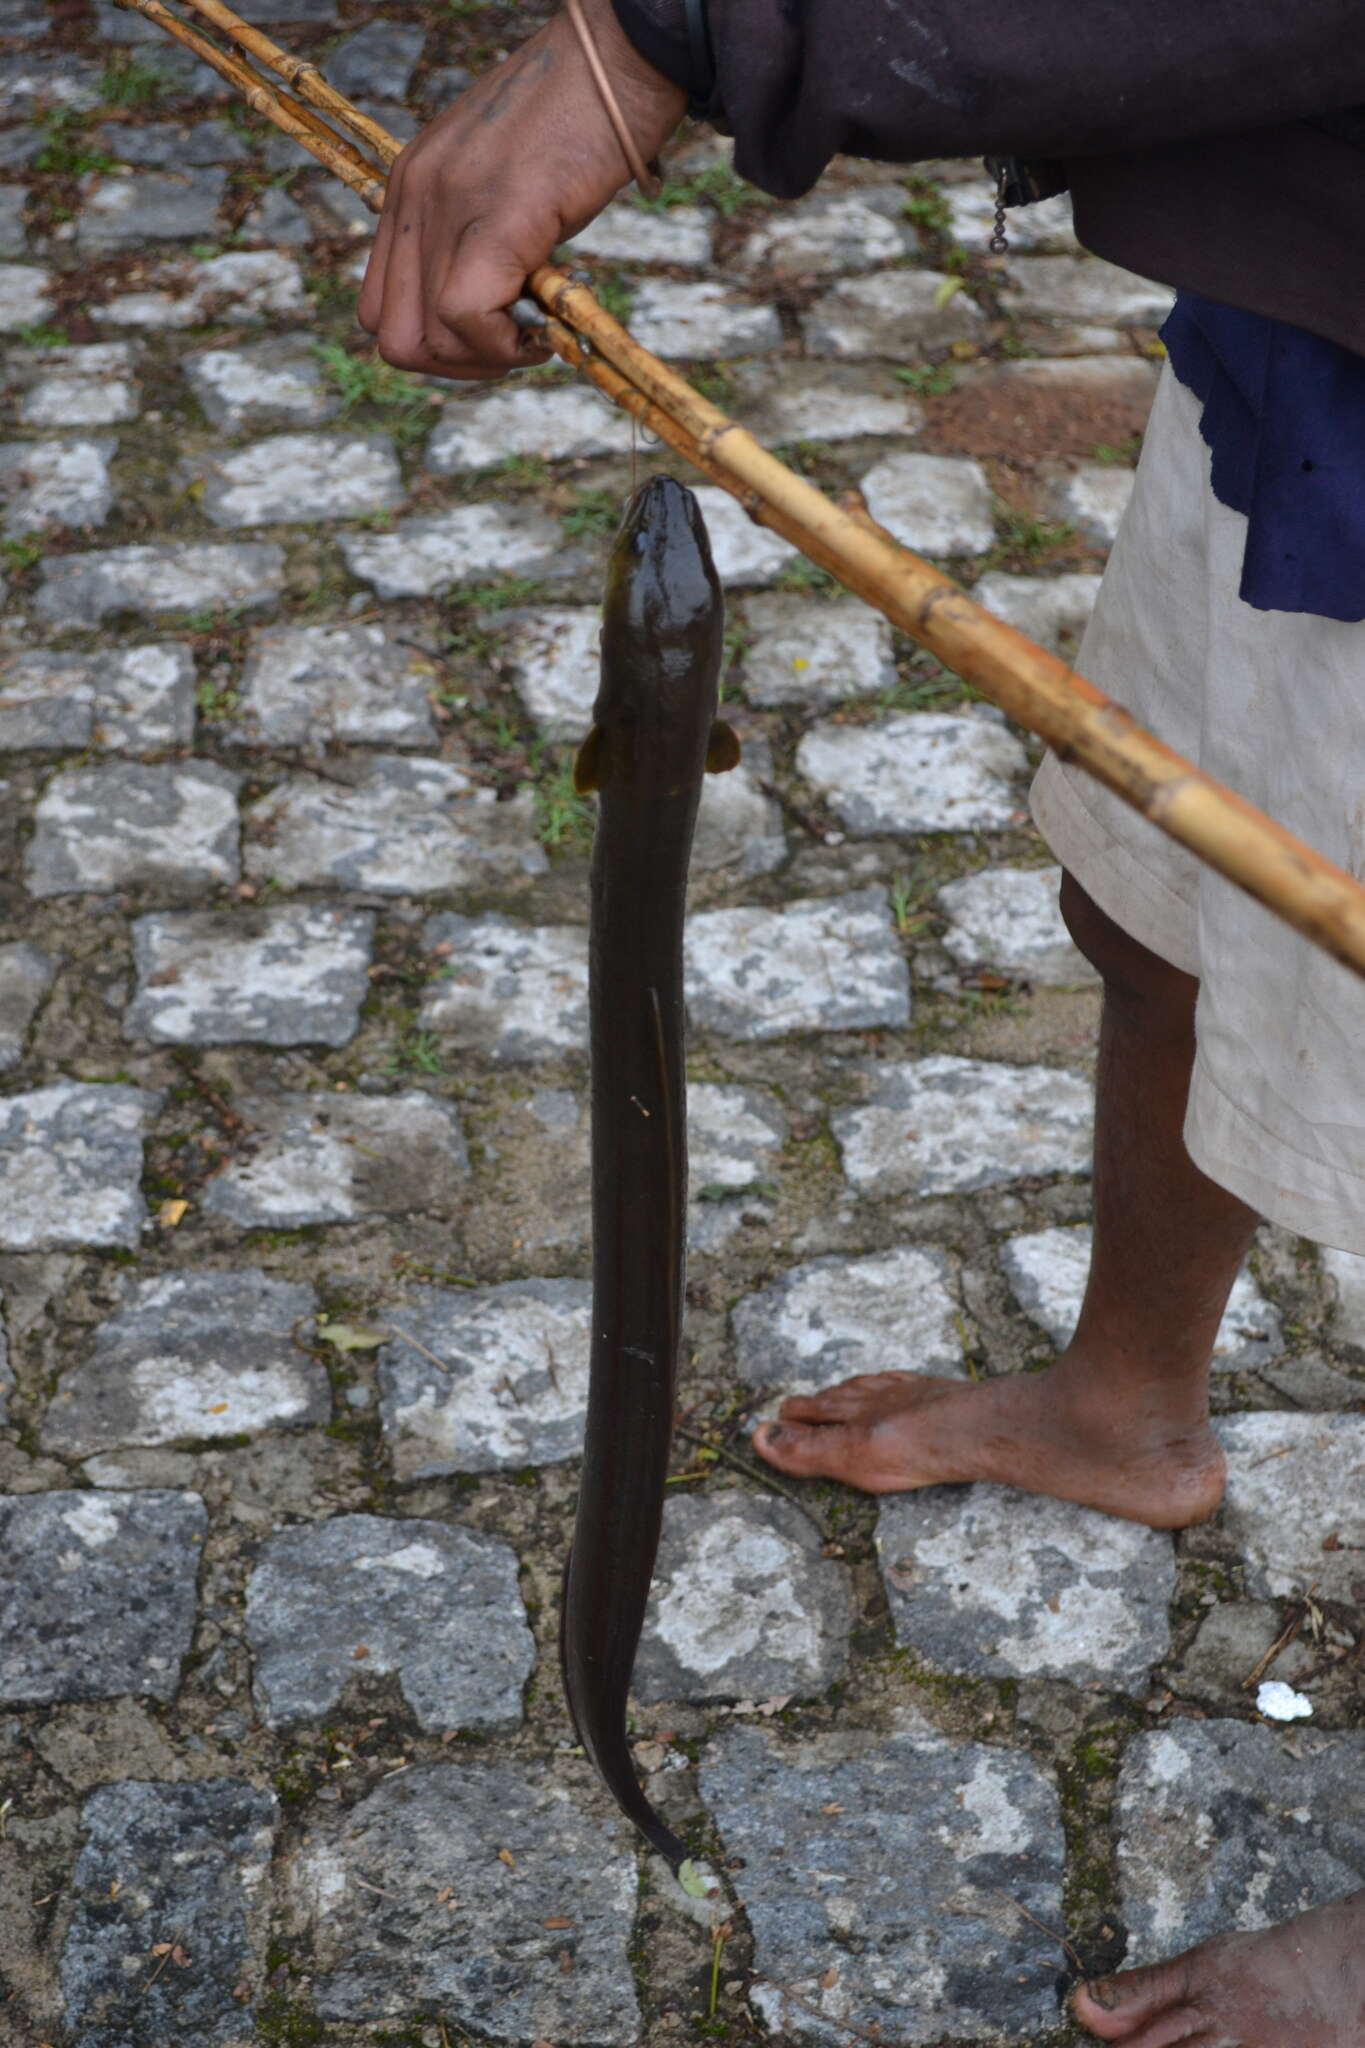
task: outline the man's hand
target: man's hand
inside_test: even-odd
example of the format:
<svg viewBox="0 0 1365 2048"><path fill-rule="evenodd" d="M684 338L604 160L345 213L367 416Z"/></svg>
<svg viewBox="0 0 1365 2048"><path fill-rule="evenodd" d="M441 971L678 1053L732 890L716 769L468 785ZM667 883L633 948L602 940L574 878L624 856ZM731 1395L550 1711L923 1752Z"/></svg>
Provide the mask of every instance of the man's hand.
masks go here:
<svg viewBox="0 0 1365 2048"><path fill-rule="evenodd" d="M550 352L532 330L519 329L506 309L522 294L527 274L599 212L631 175L571 22L561 14L439 116L402 153L395 163L358 307L359 323L378 338L379 354L398 367L454 378L490 378L544 360ZM651 159L685 112L685 94L639 55L619 27L608 0L585 0L585 10L627 122L645 160Z"/></svg>

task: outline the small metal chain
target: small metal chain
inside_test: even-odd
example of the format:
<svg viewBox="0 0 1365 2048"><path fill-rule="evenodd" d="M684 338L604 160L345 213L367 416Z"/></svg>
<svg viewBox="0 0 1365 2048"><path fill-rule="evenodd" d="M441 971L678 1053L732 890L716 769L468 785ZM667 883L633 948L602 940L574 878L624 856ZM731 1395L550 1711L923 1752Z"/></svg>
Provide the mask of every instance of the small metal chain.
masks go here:
<svg viewBox="0 0 1365 2048"><path fill-rule="evenodd" d="M1004 255L1008 250L1008 240L1006 218L1005 193L1007 186L1007 171L1003 166L998 174L993 230L989 242L989 251L994 257Z"/></svg>

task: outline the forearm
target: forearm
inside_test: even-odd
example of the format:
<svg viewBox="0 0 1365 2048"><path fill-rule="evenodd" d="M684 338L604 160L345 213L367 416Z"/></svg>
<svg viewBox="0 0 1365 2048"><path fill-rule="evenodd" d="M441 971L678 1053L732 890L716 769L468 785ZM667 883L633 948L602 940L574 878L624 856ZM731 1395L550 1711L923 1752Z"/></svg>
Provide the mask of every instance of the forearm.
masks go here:
<svg viewBox="0 0 1365 2048"><path fill-rule="evenodd" d="M706 0L719 103L735 135L737 169L780 197L805 191L837 152L897 161L943 155L1080 156L1263 126L1365 103L1365 47L1356 0L1232 0L1057 0L806 0ZM681 47L685 0L615 0L622 26L642 45L641 15L672 41L653 43L656 57ZM660 68L691 86L666 60Z"/></svg>

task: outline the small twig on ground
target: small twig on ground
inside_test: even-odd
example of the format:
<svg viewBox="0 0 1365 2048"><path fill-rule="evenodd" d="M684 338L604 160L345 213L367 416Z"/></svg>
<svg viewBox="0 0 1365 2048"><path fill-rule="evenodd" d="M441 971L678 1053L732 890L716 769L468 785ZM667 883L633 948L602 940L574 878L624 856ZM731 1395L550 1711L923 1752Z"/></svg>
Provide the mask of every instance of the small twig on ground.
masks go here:
<svg viewBox="0 0 1365 2048"><path fill-rule="evenodd" d="M741 1458L724 1446L717 1445L701 1434L675 1424L676 1434L712 1452L717 1457L787 1500L804 1514L818 1531L824 1543L832 1541L833 1535L822 1517L794 1492L783 1485L762 1469Z"/></svg>
<svg viewBox="0 0 1365 2048"><path fill-rule="evenodd" d="M1060 1946L1080 1977L1084 1979L1088 1973L1077 1951L1066 1937L1044 1923L1012 1895L1000 1888L994 1888L998 1896L1006 1900L1023 1917Z"/></svg>
<svg viewBox="0 0 1365 2048"><path fill-rule="evenodd" d="M354 1880L357 1886L386 1899L395 1899L399 1896L379 1887L357 1875Z"/></svg>
<svg viewBox="0 0 1365 2048"><path fill-rule="evenodd" d="M767 1985L776 1990L828 2026L861 2040L874 2044L874 2048L901 2048L901 2044L888 2039L879 2026L864 2027L834 2018L817 2005L794 1990L791 1986L769 1977L756 1977L752 1983Z"/></svg>
<svg viewBox="0 0 1365 2048"><path fill-rule="evenodd" d="M1258 1684L1280 1655L1298 1636L1307 1617L1308 1610L1306 1605L1299 1609L1242 1681L1242 1689L1250 1689Z"/></svg>
<svg viewBox="0 0 1365 2048"><path fill-rule="evenodd" d="M391 1322L387 1327L392 1334L408 1344L421 1355L444 1372L450 1372L454 1369L409 1333Z"/></svg>

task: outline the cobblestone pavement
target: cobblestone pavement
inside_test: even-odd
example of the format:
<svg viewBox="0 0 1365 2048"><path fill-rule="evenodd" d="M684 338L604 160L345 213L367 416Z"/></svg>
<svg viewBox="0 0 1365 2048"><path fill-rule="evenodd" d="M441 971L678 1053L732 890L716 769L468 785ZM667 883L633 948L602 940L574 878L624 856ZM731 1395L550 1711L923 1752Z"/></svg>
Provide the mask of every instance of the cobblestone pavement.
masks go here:
<svg viewBox="0 0 1365 2048"><path fill-rule="evenodd" d="M723 1938L631 1842L571 1745L553 1647L586 1382L585 817L567 769L593 691L594 591L633 460L629 427L563 373L450 392L378 368L352 324L366 218L141 24L100 1L0 0L0 298L5 611L0 689L0 1381L9 1403L0 1449L0 2036L21 2048L737 2041L1064 2042L1056 1995L1073 1950L1088 1969L1277 1915L1365 1878L1358 1621L1365 1525L1365 1270L1264 1229L1221 1333L1216 1388L1232 1479L1222 1515L1179 1539L981 1486L875 1502L820 1485L779 1494L732 1462L778 1391L889 1363L979 1377L1041 1364L1069 1332L1086 1266L1093 985L1057 921L1054 875L1024 809L1032 743L711 491L703 491L731 601L727 694L746 760L706 792L690 929L692 1229L682 1435L633 1725L651 1795L728 1887ZM1059 201L1019 220L1005 273L982 261L990 197L974 165L839 166L806 202L778 208L735 180L722 144L697 132L673 152L666 208L615 204L577 245L610 303L819 482L862 485L876 514L1049 644L1074 646L1130 484L1167 294L1078 253ZM374 22L349 0L296 0L289 39L404 133L536 12L463 4ZM1292 1730L1258 1719L1247 1678L1291 1619L1303 1624L1272 1668L1313 1704Z"/></svg>

